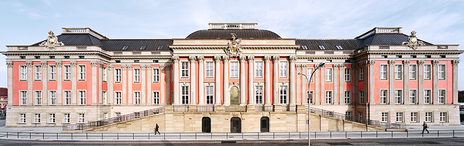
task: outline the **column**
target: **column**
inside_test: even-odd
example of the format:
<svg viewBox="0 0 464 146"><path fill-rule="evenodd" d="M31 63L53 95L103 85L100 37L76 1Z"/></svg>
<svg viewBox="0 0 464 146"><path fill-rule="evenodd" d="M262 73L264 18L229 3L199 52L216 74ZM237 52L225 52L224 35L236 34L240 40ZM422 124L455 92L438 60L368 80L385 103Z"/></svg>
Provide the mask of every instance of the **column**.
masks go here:
<svg viewBox="0 0 464 146"><path fill-rule="evenodd" d="M221 105L220 90L220 66L221 56L214 56L215 64L215 92L216 92L215 96L216 100L215 101L215 105Z"/></svg>
<svg viewBox="0 0 464 146"><path fill-rule="evenodd" d="M270 69L269 62L271 58L270 56L264 56L265 68L265 106L269 106L271 105L270 102L271 95L270 90L270 81L271 83L270 78Z"/></svg>
<svg viewBox="0 0 464 146"><path fill-rule="evenodd" d="M195 94L196 96L196 90L195 85L196 87L195 72L196 74L195 68L196 56L189 56L190 66L190 93L191 91L190 96L190 105L196 105L196 99Z"/></svg>
<svg viewBox="0 0 464 146"><path fill-rule="evenodd" d="M199 91L199 105L203 105L205 104L205 100L204 91L205 91L204 84L204 72L203 74L204 66L203 68L204 62L204 56L200 55L202 56L197 56L199 64L199 71L198 69L199 75L198 77L199 79L198 87Z"/></svg>
<svg viewBox="0 0 464 146"><path fill-rule="evenodd" d="M403 63L403 69L404 67L403 74L403 90L404 100L404 104L413 104L412 102L416 103L417 100L416 98L416 101L408 101L410 100L409 97L409 65L410 61L408 60L404 60ZM416 95L417 93L419 91L416 91Z"/></svg>
<svg viewBox="0 0 464 146"><path fill-rule="evenodd" d="M42 88L42 103L41 101L42 105L45 105L50 103L46 101L49 101L48 90L48 85L47 87L48 79L48 62L46 61L41 61L42 73L42 80L41 80L43 85Z"/></svg>
<svg viewBox="0 0 464 146"><path fill-rule="evenodd" d="M56 75L57 79L56 77L57 83L57 97L56 95L57 100L56 104L59 105L63 105L62 100L62 63L59 59L59 61L56 61L56 68L57 68L56 72L57 76Z"/></svg>
<svg viewBox="0 0 464 146"><path fill-rule="evenodd" d="M395 98L394 89L394 68L395 60L390 60L388 61L389 67L389 93L390 101L389 99L390 103L388 104L395 104L395 101L394 96Z"/></svg>
<svg viewBox="0 0 464 146"><path fill-rule="evenodd" d="M166 70L166 65L160 65L159 70L160 77L159 78L160 90L159 94L159 98L160 100L159 105L165 105L166 103L165 91L165 87L167 86L169 82L167 81L165 81L165 75L164 71ZM148 102L152 102L149 104L152 105L154 100L153 98L153 94L151 88L151 82L149 82L148 85L149 88L148 89L149 93L147 94L152 96L148 99L152 99ZM153 75L154 74L149 72L152 71L151 65L147 65L147 72L149 75L148 79L151 81L153 76Z"/></svg>
<svg viewBox="0 0 464 146"><path fill-rule="evenodd" d="M336 78L337 76L336 77L337 70L335 69L339 69L340 64L334 64L333 67L332 71L333 75L333 99L334 97L333 103L334 105L338 105L339 104L339 100L341 97L339 96L338 83L341 82L338 78ZM341 75L339 74L337 75L339 76Z"/></svg>
<svg viewBox="0 0 464 146"><path fill-rule="evenodd" d="M307 78L305 77L302 76L301 78L302 82L302 94L301 103L304 105L306 105L308 101L307 100L307 95L308 97L307 91L310 91L307 86L307 79L308 77L309 79L311 75L309 74L308 76L307 69L307 64L302 64L302 69L301 73L305 74L307 77Z"/></svg>
<svg viewBox="0 0 464 146"><path fill-rule="evenodd" d="M296 91L295 82L295 62L297 58L295 57L297 56L289 56L289 60L290 64L289 62L290 70L289 72L290 76L290 85L289 83L290 88L290 92L287 93L290 93L290 99L288 100L291 106L295 106L296 102L295 101L295 92L293 91ZM289 110L294 110L294 108L292 108Z"/></svg>
<svg viewBox="0 0 464 146"><path fill-rule="evenodd" d="M279 86L278 82L279 76L279 64L280 56L278 55L274 56L273 57L273 61L274 65L273 72L273 92L274 105L280 104L279 103ZM266 70L267 73L270 70ZM270 96L269 97L270 99Z"/></svg>
<svg viewBox="0 0 464 146"><path fill-rule="evenodd" d="M12 106L13 104L13 62L11 61L6 61L7 68L8 74L7 73L8 83L8 98L9 96L8 100L8 104L6 105ZM28 76L30 74L32 74L32 72L28 72ZM31 97L30 95L29 97ZM20 96L19 98L21 98Z"/></svg>
<svg viewBox="0 0 464 146"><path fill-rule="evenodd" d="M91 91L92 95L92 103L90 104L94 105L97 104L97 90L98 92L97 87L97 65L98 65L96 61L91 61L91 66L92 66L91 70L92 70L91 74L92 78L92 93Z"/></svg>
<svg viewBox="0 0 464 146"><path fill-rule="evenodd" d="M345 82L344 76L345 76L344 72L345 68L344 69L344 64L341 64L338 66L339 70L339 96L340 100L339 98L340 103L338 104L343 104L345 103L344 98L344 90L343 86ZM352 81L351 79L350 81Z"/></svg>
<svg viewBox="0 0 464 146"><path fill-rule="evenodd" d="M224 105L225 105L229 106L230 104L230 98L228 92L229 94L228 89L228 84L229 80L228 82L229 76L228 74L229 70L228 66L229 64L229 56L221 56L223 57L224 67L224 89L223 91L224 95L223 93L224 99Z"/></svg>
<svg viewBox="0 0 464 146"><path fill-rule="evenodd" d="M173 84L174 88L173 95L174 101L174 105L178 105L180 104L179 101L179 91L180 93L179 88L179 66L178 68L179 64L178 65L179 61L179 56L174 56L171 58L173 61L173 65L174 71L173 75L174 81L174 86Z"/></svg>
<svg viewBox="0 0 464 146"><path fill-rule="evenodd" d="M375 73L374 75L375 64L375 60L369 60L369 84L368 82L369 86L369 102L371 105L375 104L375 98L374 94L375 90L374 91L375 83L375 79L374 81Z"/></svg>
<svg viewBox="0 0 464 146"><path fill-rule="evenodd" d="M153 70L151 64L145 64L145 69L146 67L145 73L147 74L146 77L146 84L147 90L142 92L147 94L142 97L146 97L147 103L145 104L149 105L153 105L154 104L153 95L151 88L151 86L153 82ZM163 94L163 84L161 76L161 71L162 73L161 65L159 70L160 74L160 81L159 79L160 87L159 97L160 99L160 104L162 104L161 102L164 96L162 96ZM143 82L144 82L143 78L142 81ZM143 87L145 87L144 85Z"/></svg>
<svg viewBox="0 0 464 146"><path fill-rule="evenodd" d="M327 65L323 65L320 69L320 74L321 72L320 79L320 95L321 105L325 105L326 104L325 95L325 84L326 82L325 77L326 73L325 75L325 68L326 70L325 66Z"/></svg>
<svg viewBox="0 0 464 146"><path fill-rule="evenodd" d="M433 92L432 95L433 102L431 103L436 104L438 104L438 89L437 85L438 79L438 65L439 61L437 60L432 60L432 72L433 72L432 76L432 80L433 84L432 91Z"/></svg>
<svg viewBox="0 0 464 146"><path fill-rule="evenodd" d="M296 98L296 103L297 105L301 105L301 98L302 100L301 96L305 94L302 94L302 89L303 91L302 87L304 87L301 85L304 85L300 82L302 81L302 77L301 75L297 75L296 78L296 82L297 82L296 86L297 90L296 92L297 96L296 95L297 100ZM302 64L295 64L297 72L298 73L302 72L301 70Z"/></svg>
<svg viewBox="0 0 464 146"><path fill-rule="evenodd" d="M99 102L97 103L106 104L108 103L104 103L103 99L102 98L102 94L103 88L102 90L103 75L103 71L105 68L103 63L101 61L99 64L98 70L99 69L98 75L99 79L98 84L98 90L97 90L98 92ZM109 94L107 92L106 98L108 99L107 95Z"/></svg>
<svg viewBox="0 0 464 146"><path fill-rule="evenodd" d="M147 98L146 98L147 96L145 95L150 95L152 94L147 94L146 90L145 89L147 81L149 83L152 81L147 79L146 78L147 73L146 66L143 64L141 64L140 67L140 81L142 85L141 90L140 104L143 105L147 105L146 101ZM149 104L150 102L151 101L147 101Z"/></svg>
<svg viewBox="0 0 464 146"><path fill-rule="evenodd" d="M77 64L75 60L73 60L70 62L71 70L71 82L72 86L71 95L71 104L74 105L77 103L76 95L77 93L77 89L76 84L77 76L76 72L77 68Z"/></svg>
<svg viewBox="0 0 464 146"><path fill-rule="evenodd" d="M453 70L452 75L453 75L452 80L453 88L452 92L453 92L452 94L453 104L459 104L458 101L458 68L459 60L452 60L452 72Z"/></svg>
<svg viewBox="0 0 464 146"><path fill-rule="evenodd" d="M248 71L249 72L248 75L248 90L249 88L248 99L249 100L248 103L249 105L253 105L255 104L255 100L253 94L254 88L253 83L253 79L254 75L253 72L254 68L253 70L254 62L254 56L248 56L248 65L249 63L248 68L249 68Z"/></svg>
<svg viewBox="0 0 464 146"><path fill-rule="evenodd" d="M27 73L28 88L27 95L28 93L27 97L28 97L27 105L33 105L33 85L32 87L33 83L33 65L32 61L26 61L27 69L28 75ZM13 88L9 88L10 90L8 92L12 91ZM11 95L11 97L9 96L10 98L8 99L13 99ZM7 77L11 77L13 76L9 76ZM11 103L10 105L12 105Z"/></svg>
<svg viewBox="0 0 464 146"><path fill-rule="evenodd" d="M355 110L356 103L355 105L357 95L358 93L359 76L359 63L356 63L352 64L352 74L353 72L352 81L352 89L351 94L352 92L350 104L354 105L353 108L354 109L353 112L352 118L357 117L356 108Z"/></svg>
<svg viewBox="0 0 464 146"><path fill-rule="evenodd" d="M314 89L312 97L313 99L313 104L319 104L320 106L320 94L321 94L319 89L320 87L320 78L318 78L320 74L322 68L316 71L314 70L316 70L317 66L317 64L314 64L313 71L315 71L313 76L314 83L314 87L315 91ZM310 74L309 76L311 76Z"/></svg>
<svg viewBox="0 0 464 146"><path fill-rule="evenodd" d="M113 77L114 76L113 69L114 69L113 66L108 64L107 67L107 96L109 104L112 105L114 104L113 95L114 94L113 91L113 82L114 84Z"/></svg>
<svg viewBox="0 0 464 146"><path fill-rule="evenodd" d="M241 56L239 57L240 61L240 92L241 90L240 95L240 105L246 105L245 100L245 92L246 88L245 77L246 79L245 72L245 66L246 56Z"/></svg>
<svg viewBox="0 0 464 146"><path fill-rule="evenodd" d="M127 103L128 105L132 105L135 104L133 96L132 86L133 82L133 68L132 64L128 64L127 67L128 72L126 78L127 76L127 82L129 86L127 88L127 94L126 99L127 97Z"/></svg>
<svg viewBox="0 0 464 146"><path fill-rule="evenodd" d="M126 100L127 84L127 65L123 64L122 66L121 64L122 72L121 70L122 74L121 80L122 88L122 95L121 99L122 101L122 105L126 105Z"/></svg>
<svg viewBox="0 0 464 146"><path fill-rule="evenodd" d="M424 104L424 98L423 81L424 70L423 66L424 62L423 60L419 60L417 61L418 67L418 79L417 77L418 81L418 87L417 96L419 103L417 104Z"/></svg>
<svg viewBox="0 0 464 146"><path fill-rule="evenodd" d="M166 64L164 69L166 72L166 82L165 80L166 86L166 91L162 91L166 93L165 95L166 96L161 98L164 98L166 101L166 103L172 105L173 103L173 102L171 98L171 88L170 84L173 80L172 77L172 73L173 71L171 66L173 65L169 64L167 66Z"/></svg>

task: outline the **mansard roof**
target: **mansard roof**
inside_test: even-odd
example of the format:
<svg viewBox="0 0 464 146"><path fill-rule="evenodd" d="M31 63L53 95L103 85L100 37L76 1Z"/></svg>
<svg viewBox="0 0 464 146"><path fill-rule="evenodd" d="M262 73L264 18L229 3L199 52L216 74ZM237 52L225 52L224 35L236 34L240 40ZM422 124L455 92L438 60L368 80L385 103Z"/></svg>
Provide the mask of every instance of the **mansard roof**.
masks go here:
<svg viewBox="0 0 464 146"><path fill-rule="evenodd" d="M185 38L188 39L230 39L232 38L231 33L235 33L237 36L237 38L248 39L282 39L279 35L274 32L268 30L252 29L208 29L206 30L199 30L192 33Z"/></svg>
<svg viewBox="0 0 464 146"><path fill-rule="evenodd" d="M303 50L354 50L358 48L360 42L358 41L360 40L352 39L297 39L296 41L296 45L300 45L301 46L300 49ZM323 46L324 49L320 49L322 48L319 46ZM338 47L336 46L340 46L342 48L341 49Z"/></svg>
<svg viewBox="0 0 464 146"><path fill-rule="evenodd" d="M359 46L359 48L361 48L370 45L402 45L403 42L407 42L409 37L408 35L401 33L376 33L364 38L359 40L361 42ZM419 39L417 40L422 41L427 45L433 45L433 44L423 40Z"/></svg>

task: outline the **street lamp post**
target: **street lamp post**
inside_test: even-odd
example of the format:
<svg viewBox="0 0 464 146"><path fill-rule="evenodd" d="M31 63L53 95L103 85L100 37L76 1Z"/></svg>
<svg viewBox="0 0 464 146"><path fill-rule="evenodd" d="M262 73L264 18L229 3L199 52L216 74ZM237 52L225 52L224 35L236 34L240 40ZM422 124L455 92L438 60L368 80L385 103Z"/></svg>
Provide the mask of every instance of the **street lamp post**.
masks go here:
<svg viewBox="0 0 464 146"><path fill-rule="evenodd" d="M313 75L317 69L318 69L324 65L326 63L322 62L315 68L315 69L311 74L311 75L308 79L307 75L304 74L300 72L299 71L298 75L302 75L302 76L306 77L308 86L308 90L310 91L310 84L312 80ZM310 96L307 102L308 102L308 145L310 145L310 106L309 99L312 99L313 95L314 94L310 94Z"/></svg>

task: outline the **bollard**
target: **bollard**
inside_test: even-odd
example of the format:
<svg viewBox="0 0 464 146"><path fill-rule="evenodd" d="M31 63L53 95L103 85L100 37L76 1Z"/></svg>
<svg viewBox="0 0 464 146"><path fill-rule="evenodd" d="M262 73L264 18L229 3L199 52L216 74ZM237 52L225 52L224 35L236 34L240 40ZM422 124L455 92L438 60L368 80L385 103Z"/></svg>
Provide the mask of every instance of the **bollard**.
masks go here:
<svg viewBox="0 0 464 146"><path fill-rule="evenodd" d="M315 134L315 138L317 138L317 132L315 132L314 136Z"/></svg>
<svg viewBox="0 0 464 146"><path fill-rule="evenodd" d="M212 138L212 133L210 133L211 135L211 140Z"/></svg>
<svg viewBox="0 0 464 146"><path fill-rule="evenodd" d="M71 133L71 138L73 141L73 133Z"/></svg>
<svg viewBox="0 0 464 146"><path fill-rule="evenodd" d="M197 133L195 133L195 139L197 139Z"/></svg>
<svg viewBox="0 0 464 146"><path fill-rule="evenodd" d="M391 131L391 136L393 139L393 131Z"/></svg>
<svg viewBox="0 0 464 146"><path fill-rule="evenodd" d="M361 131L361 139L362 137L362 132L364 131Z"/></svg>
<svg viewBox="0 0 464 146"><path fill-rule="evenodd" d="M301 132L299 132L299 139L301 139Z"/></svg>
<svg viewBox="0 0 464 146"><path fill-rule="evenodd" d="M259 131L258 133L258 141L259 139Z"/></svg>
<svg viewBox="0 0 464 146"><path fill-rule="evenodd" d="M347 138L347 131L345 131L345 138Z"/></svg>
<svg viewBox="0 0 464 146"><path fill-rule="evenodd" d="M43 134L43 140L44 138L44 132Z"/></svg>
<svg viewBox="0 0 464 146"><path fill-rule="evenodd" d="M134 132L133 135L133 141L135 139L134 136Z"/></svg>
<svg viewBox="0 0 464 146"><path fill-rule="evenodd" d="M289 140L290 138L290 131L289 133ZM243 140L243 135L242 138Z"/></svg>
<svg viewBox="0 0 464 146"><path fill-rule="evenodd" d="M455 131L454 129L453 132L453 137L455 137L455 133L454 135ZM8 138L8 133L7 136Z"/></svg>
<svg viewBox="0 0 464 146"><path fill-rule="evenodd" d="M242 135L242 141L243 139L243 133L241 133Z"/></svg>
<svg viewBox="0 0 464 146"><path fill-rule="evenodd" d="M330 138L332 138L332 132L330 130L329 135L330 133Z"/></svg>
<svg viewBox="0 0 464 146"><path fill-rule="evenodd" d="M150 139L150 133L148 133L148 139Z"/></svg>
<svg viewBox="0 0 464 146"><path fill-rule="evenodd" d="M275 132L273 132L273 139L275 139Z"/></svg>
<svg viewBox="0 0 464 146"><path fill-rule="evenodd" d="M103 139L103 133L101 133L102 141Z"/></svg>
<svg viewBox="0 0 464 146"><path fill-rule="evenodd" d="M119 133L117 133L117 138L119 141Z"/></svg>
<svg viewBox="0 0 464 146"><path fill-rule="evenodd" d="M165 133L162 134L164 134L163 138L165 139Z"/></svg>
<svg viewBox="0 0 464 146"><path fill-rule="evenodd" d="M19 132L17 132L17 137L19 140Z"/></svg>
<svg viewBox="0 0 464 146"><path fill-rule="evenodd" d="M439 129L437 132L437 137L439 137Z"/></svg>
<svg viewBox="0 0 464 146"><path fill-rule="evenodd" d="M378 136L378 131L376 131L376 139Z"/></svg>
<svg viewBox="0 0 464 146"><path fill-rule="evenodd" d="M8 137L8 131L7 133L7 139ZM454 129L453 132L454 133ZM453 135L454 135L455 134L453 134Z"/></svg>
<svg viewBox="0 0 464 146"><path fill-rule="evenodd" d="M181 133L179 133L180 135L180 139L183 139L181 137Z"/></svg>
<svg viewBox="0 0 464 146"><path fill-rule="evenodd" d="M409 134L408 135L408 130L407 133L407 138Z"/></svg>
<svg viewBox="0 0 464 146"><path fill-rule="evenodd" d="M30 140L31 138L31 132L30 134Z"/></svg>
<svg viewBox="0 0 464 146"><path fill-rule="evenodd" d="M57 141L58 139L58 133L56 133Z"/></svg>
<svg viewBox="0 0 464 146"><path fill-rule="evenodd" d="M86 139L88 139L88 133L86 133Z"/></svg>
<svg viewBox="0 0 464 146"><path fill-rule="evenodd" d="M228 139L228 133L226 133L226 139Z"/></svg>

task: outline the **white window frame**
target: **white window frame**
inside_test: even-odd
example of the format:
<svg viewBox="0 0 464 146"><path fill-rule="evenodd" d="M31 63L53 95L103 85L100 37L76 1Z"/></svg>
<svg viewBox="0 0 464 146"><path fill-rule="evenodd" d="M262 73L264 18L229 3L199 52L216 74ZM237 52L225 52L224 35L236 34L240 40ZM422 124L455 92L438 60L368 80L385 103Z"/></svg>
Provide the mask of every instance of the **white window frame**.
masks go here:
<svg viewBox="0 0 464 146"><path fill-rule="evenodd" d="M286 85L282 85L280 86L279 87L279 104L285 104L289 103L287 101L288 93L288 89Z"/></svg>
<svg viewBox="0 0 464 146"><path fill-rule="evenodd" d="M345 118L346 120L350 120L351 122L352 118L351 111L346 111L345 114Z"/></svg>
<svg viewBox="0 0 464 146"><path fill-rule="evenodd" d="M262 85L256 85L255 88L255 101L256 103L254 104L262 104L264 103L263 98L263 94L264 86Z"/></svg>
<svg viewBox="0 0 464 146"><path fill-rule="evenodd" d="M446 78L446 64L438 64L438 79L441 80L445 80Z"/></svg>
<svg viewBox="0 0 464 146"><path fill-rule="evenodd" d="M213 78L214 76L214 62L212 61L207 61L205 62L206 66L205 64L206 68L206 73L205 77L208 78Z"/></svg>
<svg viewBox="0 0 464 146"><path fill-rule="evenodd" d="M286 61L280 61L279 64L279 77L282 78L287 78L288 62Z"/></svg>
<svg viewBox="0 0 464 146"><path fill-rule="evenodd" d="M121 82L121 76L122 70L120 68L116 68L115 71L115 82Z"/></svg>
<svg viewBox="0 0 464 146"><path fill-rule="evenodd" d="M345 91L344 94L344 103L347 104L351 104L351 91Z"/></svg>
<svg viewBox="0 0 464 146"><path fill-rule="evenodd" d="M230 64L230 78L238 78L239 65L237 64L239 64L238 61L231 61Z"/></svg>
<svg viewBox="0 0 464 146"><path fill-rule="evenodd" d="M105 66L102 70L102 79L105 83L107 80L107 69Z"/></svg>
<svg viewBox="0 0 464 146"><path fill-rule="evenodd" d="M326 73L325 71L326 75L326 82L332 82L332 76L333 78L332 74L332 70L333 72L332 68L326 68Z"/></svg>
<svg viewBox="0 0 464 146"><path fill-rule="evenodd" d="M381 64L380 67L380 80L387 80L388 78L388 65L386 64Z"/></svg>
<svg viewBox="0 0 464 146"><path fill-rule="evenodd" d="M78 93L78 105L86 105L86 91L84 90L79 90Z"/></svg>
<svg viewBox="0 0 464 146"><path fill-rule="evenodd" d="M106 105L107 103L107 91L102 91L102 101L103 103L102 104Z"/></svg>
<svg viewBox="0 0 464 146"><path fill-rule="evenodd" d="M122 104L122 92L120 91L115 91L115 101L116 105L118 105Z"/></svg>
<svg viewBox="0 0 464 146"><path fill-rule="evenodd" d="M81 81L85 81L86 79L86 65L78 65L78 80Z"/></svg>
<svg viewBox="0 0 464 146"><path fill-rule="evenodd" d="M189 76L189 62L187 61L181 61L180 66L181 64L181 78L188 78Z"/></svg>
<svg viewBox="0 0 464 146"><path fill-rule="evenodd" d="M34 68L34 80L39 81L42 79L42 69L41 65L35 65Z"/></svg>
<svg viewBox="0 0 464 146"><path fill-rule="evenodd" d="M431 89L424 89L424 104L431 104L431 96L432 92L431 94Z"/></svg>
<svg viewBox="0 0 464 146"><path fill-rule="evenodd" d="M28 70L26 65L21 65L19 66L20 72L20 81L27 81L27 72Z"/></svg>
<svg viewBox="0 0 464 146"><path fill-rule="evenodd" d="M55 123L55 113L50 113L48 116L48 123Z"/></svg>
<svg viewBox="0 0 464 146"><path fill-rule="evenodd" d="M433 118L433 112L425 112L425 122L432 122Z"/></svg>
<svg viewBox="0 0 464 146"><path fill-rule="evenodd" d="M417 78L417 65L415 64L410 64L409 69L409 79L412 80L416 80Z"/></svg>
<svg viewBox="0 0 464 146"><path fill-rule="evenodd" d="M34 113L34 119L33 123L40 123L41 121L40 117L40 113Z"/></svg>
<svg viewBox="0 0 464 146"><path fill-rule="evenodd" d="M333 94L332 96L332 91L325 91L325 103L328 104L332 104L332 100Z"/></svg>
<svg viewBox="0 0 464 146"><path fill-rule="evenodd" d="M49 91L49 101L50 99L49 105L56 105L57 101L57 92L55 91Z"/></svg>
<svg viewBox="0 0 464 146"><path fill-rule="evenodd" d="M403 97L402 99L403 94L402 90L397 89L397 90L394 91L395 95L395 104L402 104L403 102Z"/></svg>
<svg viewBox="0 0 464 146"><path fill-rule="evenodd" d="M141 75L140 76L141 71L140 68L134 68L133 71L133 75L134 77L133 82L136 83L140 83L140 79Z"/></svg>
<svg viewBox="0 0 464 146"><path fill-rule="evenodd" d="M311 90L312 91L307 91L307 103L312 104L313 104L313 98L312 99L310 95L314 95L312 94L315 93ZM315 96L311 96L313 97Z"/></svg>
<svg viewBox="0 0 464 146"><path fill-rule="evenodd" d="M362 67L360 68L359 69L359 81L363 81L364 79L364 73L363 69L365 68Z"/></svg>
<svg viewBox="0 0 464 146"><path fill-rule="evenodd" d="M262 78L263 76L263 68L264 64L263 66L263 61L255 61L255 78Z"/></svg>
<svg viewBox="0 0 464 146"><path fill-rule="evenodd" d="M64 79L65 81L70 80L71 80L71 66L69 65L64 65L64 70L63 68L64 74Z"/></svg>
<svg viewBox="0 0 464 146"><path fill-rule="evenodd" d="M187 105L191 102L189 100L191 99L189 97L190 89L188 85L182 85L181 88L181 104L186 105Z"/></svg>
<svg viewBox="0 0 464 146"><path fill-rule="evenodd" d="M27 105L27 90L21 90L19 91L20 99L20 105Z"/></svg>
<svg viewBox="0 0 464 146"><path fill-rule="evenodd" d="M108 119L108 113L103 113L103 119Z"/></svg>
<svg viewBox="0 0 464 146"><path fill-rule="evenodd" d="M34 101L35 105L41 105L42 103L42 91L38 90L34 91Z"/></svg>
<svg viewBox="0 0 464 146"><path fill-rule="evenodd" d="M206 104L213 104L214 102L214 86L210 85L206 85L208 86L205 86L205 94L206 92L205 96Z"/></svg>
<svg viewBox="0 0 464 146"><path fill-rule="evenodd" d="M55 81L57 77L56 76L57 69L56 65L50 65L49 68L49 80L54 81Z"/></svg>
<svg viewBox="0 0 464 146"><path fill-rule="evenodd" d="M63 116L63 123L70 123L70 118L71 120L70 113L64 113Z"/></svg>
<svg viewBox="0 0 464 146"><path fill-rule="evenodd" d="M358 112L358 122L362 122L363 120L363 113L362 112Z"/></svg>
<svg viewBox="0 0 464 146"><path fill-rule="evenodd" d="M424 80L431 80L431 75L432 77L431 70L431 65L429 64L425 64L424 67Z"/></svg>
<svg viewBox="0 0 464 146"><path fill-rule="evenodd" d="M153 91L153 104L160 104L160 92L158 91Z"/></svg>
<svg viewBox="0 0 464 146"><path fill-rule="evenodd" d="M438 92L438 103L441 104L445 104L446 102L446 89L439 89Z"/></svg>
<svg viewBox="0 0 464 146"><path fill-rule="evenodd" d="M351 82L351 68L345 68L344 70L344 74L345 82Z"/></svg>
<svg viewBox="0 0 464 146"><path fill-rule="evenodd" d="M364 102L364 92L363 91L359 91L359 96L358 94L359 98L359 104L363 104Z"/></svg>
<svg viewBox="0 0 464 146"><path fill-rule="evenodd" d="M416 104L417 102L416 103L417 99L417 90L413 89L412 88L409 92L409 102L412 104Z"/></svg>
<svg viewBox="0 0 464 146"><path fill-rule="evenodd" d="M403 71L402 65L398 64L395 64L394 69L395 76L395 80L402 80L402 76L403 72L402 69Z"/></svg>
<svg viewBox="0 0 464 146"><path fill-rule="evenodd" d="M388 96L388 90L382 89L380 91L380 104L387 104L388 102L387 98Z"/></svg>
<svg viewBox="0 0 464 146"><path fill-rule="evenodd" d="M306 76L309 78L310 78L312 73L314 70L314 68L307 68L307 72ZM314 82L314 78L313 80L310 81L313 82Z"/></svg>
<svg viewBox="0 0 464 146"><path fill-rule="evenodd" d="M382 112L381 115L381 122L388 122L388 112Z"/></svg>
<svg viewBox="0 0 464 146"><path fill-rule="evenodd" d="M418 117L417 119L418 113L419 112L411 112L411 121L409 122L419 122L417 121Z"/></svg>
<svg viewBox="0 0 464 146"><path fill-rule="evenodd" d="M440 116L439 114L440 118L440 120L439 118L440 122L448 122L448 116L447 112L440 112Z"/></svg>
<svg viewBox="0 0 464 146"><path fill-rule="evenodd" d="M78 123L85 123L85 114L83 113L78 113Z"/></svg>
<svg viewBox="0 0 464 146"><path fill-rule="evenodd" d="M134 102L132 102L136 105L140 105L141 103L141 92L139 91L135 91L133 92L133 96Z"/></svg>
<svg viewBox="0 0 464 146"><path fill-rule="evenodd" d="M400 122L400 123L404 122L404 113L402 112L396 112L396 122Z"/></svg>
<svg viewBox="0 0 464 146"><path fill-rule="evenodd" d="M153 82L159 82L160 78L160 69L158 68L154 68L153 71Z"/></svg>
<svg viewBox="0 0 464 146"><path fill-rule="evenodd" d="M19 116L18 120L20 120L17 122L22 123L26 123L26 114L24 113L20 113Z"/></svg>
<svg viewBox="0 0 464 146"><path fill-rule="evenodd" d="M66 89L63 93L64 105L70 105L71 103L71 91L67 90Z"/></svg>

